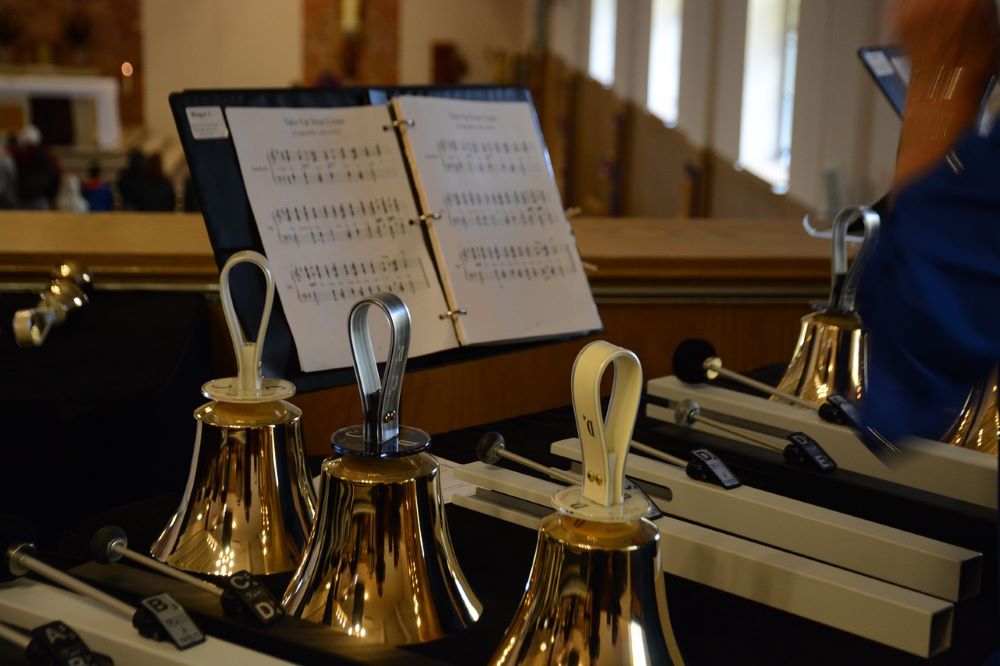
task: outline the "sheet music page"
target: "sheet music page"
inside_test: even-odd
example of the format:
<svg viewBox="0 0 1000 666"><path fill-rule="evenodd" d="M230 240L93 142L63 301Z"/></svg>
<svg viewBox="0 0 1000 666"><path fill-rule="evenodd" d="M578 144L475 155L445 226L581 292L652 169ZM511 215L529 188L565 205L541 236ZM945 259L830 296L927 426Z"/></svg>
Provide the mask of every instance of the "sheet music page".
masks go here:
<svg viewBox="0 0 1000 666"><path fill-rule="evenodd" d="M426 212L440 212L441 218L430 221L431 237L444 272L445 289L453 307L469 310L457 319L460 341L468 344L559 335L598 329L601 323L530 106L521 102L480 102L422 97L402 96L394 100L396 115L414 120L404 135Z"/></svg>
<svg viewBox="0 0 1000 666"><path fill-rule="evenodd" d="M300 366L305 372L346 367L353 365L347 333L350 308L361 297L383 291L393 292L405 301L412 317L411 357L455 347L458 343L452 322L439 316L447 311L446 302L424 239L395 131L384 129L390 120L386 106L330 109L258 108L226 108L226 114L251 207L298 352ZM387 327L382 321L372 320L373 342L381 360L387 352Z"/></svg>

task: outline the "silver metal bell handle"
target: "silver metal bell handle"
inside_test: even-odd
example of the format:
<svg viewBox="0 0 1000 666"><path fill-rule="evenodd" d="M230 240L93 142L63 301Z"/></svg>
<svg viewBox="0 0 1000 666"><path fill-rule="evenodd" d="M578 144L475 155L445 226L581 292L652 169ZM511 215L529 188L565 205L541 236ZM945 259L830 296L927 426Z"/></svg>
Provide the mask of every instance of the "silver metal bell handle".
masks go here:
<svg viewBox="0 0 1000 666"><path fill-rule="evenodd" d="M364 413L363 430L365 442L379 445L398 436L399 432L399 406L402 382L407 359L410 340L410 314L404 302L392 293L379 293L356 302L351 310L349 318L349 336L355 371ZM368 309L374 306L385 314L389 322L390 341L388 357L381 380L379 377L377 362L375 358L368 323Z"/></svg>
<svg viewBox="0 0 1000 666"><path fill-rule="evenodd" d="M642 372L639 360L633 352L604 341L595 341L584 347L576 358L572 372L572 395L574 412L582 450L583 468L583 497L602 506L612 506L624 502L625 464L640 400L642 387ZM608 366L614 363L613 383L607 415L602 417L600 388L602 378Z"/></svg>
<svg viewBox="0 0 1000 666"><path fill-rule="evenodd" d="M66 319L66 309L50 291L41 292L39 304L35 307L16 311L13 317L12 324L16 343L23 348L38 347L42 345L50 332Z"/></svg>
<svg viewBox="0 0 1000 666"><path fill-rule="evenodd" d="M830 307L835 310L849 312L854 310L856 290L865 266L872 253L877 242L880 220L880 216L868 206L853 206L845 208L839 212L833 223L832 276ZM862 219L864 227L863 239L859 250L848 271L847 262L847 228L858 216Z"/></svg>
<svg viewBox="0 0 1000 666"><path fill-rule="evenodd" d="M223 309L233 345L237 363L238 372L237 376L238 392L248 395L258 394L262 386L261 367L261 355L265 336L273 305L274 295L274 283L266 257L256 251L241 251L232 255L225 264L220 274L220 295ZM247 340L236 314L229 285L229 276L232 268L241 263L252 263L262 271L266 284L266 294L256 339L252 342Z"/></svg>

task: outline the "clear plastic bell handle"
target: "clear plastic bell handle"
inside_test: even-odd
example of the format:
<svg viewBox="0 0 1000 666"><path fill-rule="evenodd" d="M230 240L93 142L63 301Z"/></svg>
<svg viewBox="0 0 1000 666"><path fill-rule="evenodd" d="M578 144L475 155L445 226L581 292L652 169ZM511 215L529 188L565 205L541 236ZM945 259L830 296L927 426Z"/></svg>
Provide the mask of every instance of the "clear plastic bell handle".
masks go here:
<svg viewBox="0 0 1000 666"><path fill-rule="evenodd" d="M612 506L624 502L625 463L639 405L642 387L642 371L640 362L633 352L604 341L595 341L584 347L576 358L572 372L572 400L582 452L583 466L582 485L584 498L603 506ZM606 416L602 415L601 394L601 382L607 368L612 363L614 367L612 391Z"/></svg>
<svg viewBox="0 0 1000 666"><path fill-rule="evenodd" d="M15 312L12 321L12 326L15 336L15 340L18 346L24 348L39 347L43 344L49 333L66 319L67 311L54 295L49 291L45 291L41 293L39 304L33 308L19 310Z"/></svg>
<svg viewBox="0 0 1000 666"><path fill-rule="evenodd" d="M262 387L261 364L261 357L265 335L273 304L275 287L266 257L257 252L248 250L235 253L227 260L220 274L220 294L223 310L232 341L237 363L237 389L240 394L251 395L259 393ZM266 294L257 335L255 341L248 341L236 315L229 283L229 276L232 269L242 263L251 263L258 267L264 275Z"/></svg>
<svg viewBox="0 0 1000 666"><path fill-rule="evenodd" d="M399 436L399 406L402 382L407 359L410 340L410 315L406 305L399 297L390 293L379 293L356 302L351 310L349 318L349 336L356 377L359 388L364 414L363 428L366 445L378 446ZM390 340L388 359L381 380L379 376L368 324L368 312L371 307L375 307L385 314L389 324Z"/></svg>
<svg viewBox="0 0 1000 666"><path fill-rule="evenodd" d="M854 206L842 209L835 218L832 229L832 280L829 306L836 311L852 312L855 307L856 290L865 266L877 243L880 220L878 213L866 206ZM858 217L862 220L864 228L863 239L859 250L849 270L847 264L847 229Z"/></svg>

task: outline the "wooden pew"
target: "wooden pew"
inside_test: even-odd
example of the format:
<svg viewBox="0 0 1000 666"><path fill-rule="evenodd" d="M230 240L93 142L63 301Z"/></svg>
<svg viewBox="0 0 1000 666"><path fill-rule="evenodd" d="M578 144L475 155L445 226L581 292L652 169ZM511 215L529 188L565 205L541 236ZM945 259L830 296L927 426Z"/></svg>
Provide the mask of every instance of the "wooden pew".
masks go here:
<svg viewBox="0 0 1000 666"><path fill-rule="evenodd" d="M621 213L626 216L671 217L700 217L700 191L703 186L703 151L693 146L681 131L666 126L661 119L635 104L627 103L623 130L621 164Z"/></svg>

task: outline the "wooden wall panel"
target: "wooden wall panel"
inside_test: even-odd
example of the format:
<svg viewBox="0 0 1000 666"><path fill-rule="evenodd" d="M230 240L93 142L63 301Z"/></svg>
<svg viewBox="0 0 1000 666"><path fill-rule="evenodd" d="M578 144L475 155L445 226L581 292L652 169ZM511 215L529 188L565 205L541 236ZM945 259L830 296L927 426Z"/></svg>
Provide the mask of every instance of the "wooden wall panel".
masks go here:
<svg viewBox="0 0 1000 666"><path fill-rule="evenodd" d="M618 214L617 187L620 135L624 112L624 105L611 90L588 77L582 77L576 88L570 189L567 204L580 207L585 214L606 216Z"/></svg>
<svg viewBox="0 0 1000 666"><path fill-rule="evenodd" d="M575 92L579 76L558 57L551 54L545 54L542 64L541 98L542 104L539 110L541 127L549 153L557 186L563 197L564 202L568 200L571 157L571 133L573 129Z"/></svg>
<svg viewBox="0 0 1000 666"><path fill-rule="evenodd" d="M698 216L697 203L703 175L703 152L692 146L681 131L666 126L661 119L630 102L626 108L623 132L622 176L621 180L622 196L621 214L625 216L676 217Z"/></svg>
<svg viewBox="0 0 1000 666"><path fill-rule="evenodd" d="M737 171L730 160L711 152L706 156L707 180L709 184L707 216L727 218L800 218L809 212L808 207L787 195L778 195L774 193L770 184L745 170Z"/></svg>

